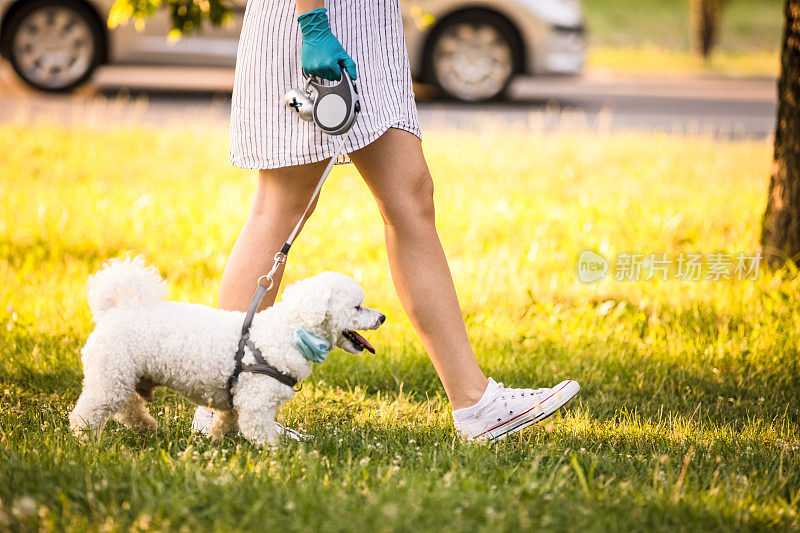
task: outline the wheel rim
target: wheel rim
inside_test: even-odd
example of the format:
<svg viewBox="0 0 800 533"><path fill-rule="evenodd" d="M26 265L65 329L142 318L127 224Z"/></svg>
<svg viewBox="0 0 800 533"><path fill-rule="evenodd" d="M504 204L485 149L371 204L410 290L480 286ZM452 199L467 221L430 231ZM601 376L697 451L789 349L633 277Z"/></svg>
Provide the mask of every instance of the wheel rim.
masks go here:
<svg viewBox="0 0 800 533"><path fill-rule="evenodd" d="M464 100L479 100L494 97L502 91L513 73L513 52L508 41L494 25L480 23L460 23L447 27L437 40L433 52L433 63L438 82L447 92Z"/></svg>
<svg viewBox="0 0 800 533"><path fill-rule="evenodd" d="M21 22L13 41L13 52L16 63L24 76L37 85L54 89L68 86L80 79L90 69L95 51L95 47L92 32L88 21L74 10L54 5L40 8L27 15Z"/></svg>

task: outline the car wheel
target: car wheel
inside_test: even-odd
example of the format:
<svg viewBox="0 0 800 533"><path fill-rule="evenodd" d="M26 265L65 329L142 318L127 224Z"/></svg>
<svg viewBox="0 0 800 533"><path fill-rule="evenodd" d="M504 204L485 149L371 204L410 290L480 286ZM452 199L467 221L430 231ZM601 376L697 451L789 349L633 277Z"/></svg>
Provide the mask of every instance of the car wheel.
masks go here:
<svg viewBox="0 0 800 533"><path fill-rule="evenodd" d="M448 96L464 101L474 102L492 99L503 95L517 70L518 58L521 53L516 31L505 19L491 13L473 12L454 15L433 30L427 51L426 65L429 78Z"/></svg>
<svg viewBox="0 0 800 533"><path fill-rule="evenodd" d="M12 66L21 79L34 88L47 91L64 91L81 84L89 78L98 64L102 55L103 39L102 31L93 12L82 3L60 0L38 0L26 4L14 15L7 28L9 59Z"/></svg>

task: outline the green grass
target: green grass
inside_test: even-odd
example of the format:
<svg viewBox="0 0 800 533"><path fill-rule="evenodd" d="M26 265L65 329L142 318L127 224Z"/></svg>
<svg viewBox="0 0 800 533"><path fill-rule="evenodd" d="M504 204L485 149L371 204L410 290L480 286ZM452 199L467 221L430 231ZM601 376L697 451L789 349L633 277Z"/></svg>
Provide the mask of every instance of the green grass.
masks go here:
<svg viewBox="0 0 800 533"><path fill-rule="evenodd" d="M608 46L630 46L653 45L688 50L690 40L688 0L645 0L634 5L628 0L584 0L583 5L590 38L593 43ZM776 49L780 43L783 20L783 0L725 0L720 30L720 48L730 51L759 51Z"/></svg>
<svg viewBox="0 0 800 533"><path fill-rule="evenodd" d="M649 45L636 47L592 46L587 51L587 66L595 69L610 70L618 74L638 76L678 76L717 75L737 77L756 76L777 76L780 70L780 59L777 49L773 51L745 51L741 52L719 51L714 52L708 62L698 55L684 51Z"/></svg>
<svg viewBox="0 0 800 533"><path fill-rule="evenodd" d="M705 63L690 50L689 9L687 0L649 0L633 3L628 0L584 0L584 6L590 46L588 60L589 66L637 71L668 72L676 74L707 72L740 75L775 75L778 71L778 55L783 23L783 0L727 0L723 11L718 44L709 62Z"/></svg>
<svg viewBox="0 0 800 533"><path fill-rule="evenodd" d="M387 325L370 337L379 350L375 357L334 353L283 411L283 420L314 435L314 441L261 450L234 435L216 445L189 432L193 406L169 391L159 391L152 407L163 429L142 438L111 422L99 442L81 447L67 431L67 415L81 389L80 349L92 327L83 291L86 278L107 259L129 250L143 254L169 279L173 298L214 305L224 261L247 213L255 176L227 165L227 135L223 128L112 128L0 125L0 350L0 529L93 531L102 529L219 530L527 530L783 530L800 528L798 329L800 277L792 272L762 275L757 281L579 283L575 273L577 253L589 247L612 257L621 252L756 251L771 155L768 141L721 143L706 138L640 134L541 133L536 131L429 132L424 143L437 186L438 222L479 360L488 373L507 384L541 386L570 377L582 382L582 393L563 414L494 446L470 446L455 439L440 383L395 297L388 274L379 214L352 166L337 168L295 249L289 271L292 280L329 268L355 276L367 290L368 303L387 312Z"/></svg>

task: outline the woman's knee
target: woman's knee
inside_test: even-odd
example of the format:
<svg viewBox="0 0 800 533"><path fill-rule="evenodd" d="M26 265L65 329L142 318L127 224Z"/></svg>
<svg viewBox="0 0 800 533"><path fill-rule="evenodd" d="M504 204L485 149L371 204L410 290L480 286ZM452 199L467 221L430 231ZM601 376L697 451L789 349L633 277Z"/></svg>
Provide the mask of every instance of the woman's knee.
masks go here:
<svg viewBox="0 0 800 533"><path fill-rule="evenodd" d="M434 188L432 179L428 169L420 170L413 178L403 180L396 188L391 191L388 197L379 199L379 206L385 224L394 226L414 223L433 224L435 219L435 212L433 196Z"/></svg>

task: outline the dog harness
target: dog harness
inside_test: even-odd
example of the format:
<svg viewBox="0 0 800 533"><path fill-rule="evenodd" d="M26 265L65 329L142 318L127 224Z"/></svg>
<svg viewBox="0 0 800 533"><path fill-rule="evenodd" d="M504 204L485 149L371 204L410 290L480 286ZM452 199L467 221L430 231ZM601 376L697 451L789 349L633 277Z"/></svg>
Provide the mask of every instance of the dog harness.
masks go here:
<svg viewBox="0 0 800 533"><path fill-rule="evenodd" d="M250 338L250 329L253 319L266 292L272 289L274 284L273 277L280 265L285 263L291 246L330 172L339 156L342 152L347 135L343 135L334 153L320 178L300 219L279 251L275 254L273 266L268 273L258 278L257 282L258 286L248 308L243 324L236 354L233 374L229 377L227 385L229 400L233 407L233 389L237 382L239 375L243 372L247 372L268 375L288 386L293 388L299 383L296 378L279 370L267 363L262 354ZM257 364L243 364L245 347L250 349Z"/></svg>
<svg viewBox="0 0 800 533"><path fill-rule="evenodd" d="M234 371L228 381L228 389L232 405L233 394L232 390L241 372L248 372L268 375L293 388L298 384L297 379L290 375L280 371L267 363L262 354L251 339L249 330L258 307L268 288L260 283L258 287L245 317L235 359ZM250 349L256 361L256 364L243 365L243 359L245 347Z"/></svg>

